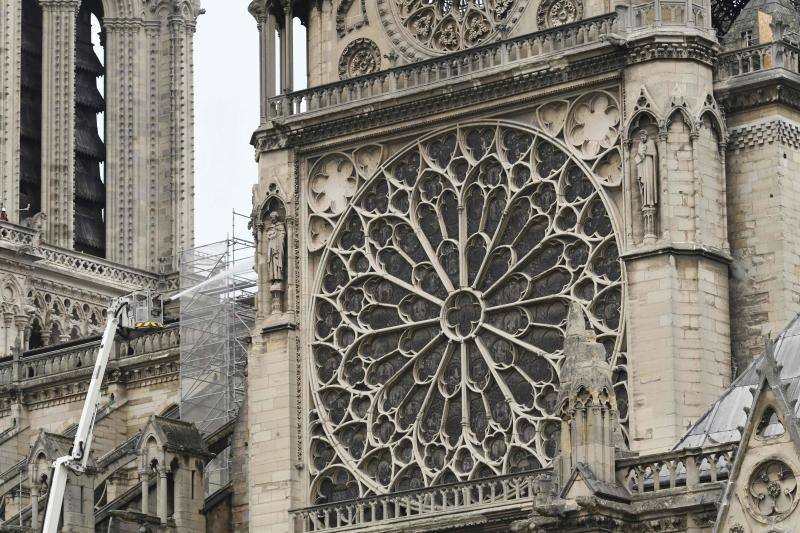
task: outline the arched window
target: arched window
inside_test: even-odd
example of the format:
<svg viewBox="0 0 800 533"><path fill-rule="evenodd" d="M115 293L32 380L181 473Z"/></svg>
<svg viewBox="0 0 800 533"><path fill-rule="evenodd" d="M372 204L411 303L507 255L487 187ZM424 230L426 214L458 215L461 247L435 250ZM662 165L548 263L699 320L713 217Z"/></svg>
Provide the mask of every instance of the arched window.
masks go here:
<svg viewBox="0 0 800 533"><path fill-rule="evenodd" d="M75 91L75 249L101 257L105 256L105 226L104 221L105 193L102 170L105 157L105 146L102 136L104 132L103 121L105 106L103 86L104 66L104 35L100 23L104 17L100 0L84 0L81 5L76 22Z"/></svg>

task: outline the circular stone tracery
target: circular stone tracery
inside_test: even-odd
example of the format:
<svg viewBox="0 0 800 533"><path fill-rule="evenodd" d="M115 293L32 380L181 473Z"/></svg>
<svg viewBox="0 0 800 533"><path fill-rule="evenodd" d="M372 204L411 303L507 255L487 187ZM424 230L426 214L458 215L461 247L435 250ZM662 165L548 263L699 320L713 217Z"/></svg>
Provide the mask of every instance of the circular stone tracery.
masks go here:
<svg viewBox="0 0 800 533"><path fill-rule="evenodd" d="M797 504L797 478L791 467L779 460L770 460L763 463L754 470L749 482L748 491L750 496L751 510L757 520L764 522L777 522L785 519Z"/></svg>
<svg viewBox="0 0 800 533"><path fill-rule="evenodd" d="M312 490L314 503L534 469L547 464L556 451L559 423L554 414L567 310L570 302L579 301L610 356L616 353L621 326L621 276L617 241L603 200L584 168L561 144L539 132L509 125L483 124L458 128L420 141L380 169L355 197L339 223L322 258L313 304L316 325L313 337ZM619 383L618 397L625 398L623 361L612 360Z"/></svg>
<svg viewBox="0 0 800 533"><path fill-rule="evenodd" d="M474 336L483 315L484 308L480 293L467 289L463 289L452 293L443 304L441 320L444 333L451 339L457 341L462 341Z"/></svg>

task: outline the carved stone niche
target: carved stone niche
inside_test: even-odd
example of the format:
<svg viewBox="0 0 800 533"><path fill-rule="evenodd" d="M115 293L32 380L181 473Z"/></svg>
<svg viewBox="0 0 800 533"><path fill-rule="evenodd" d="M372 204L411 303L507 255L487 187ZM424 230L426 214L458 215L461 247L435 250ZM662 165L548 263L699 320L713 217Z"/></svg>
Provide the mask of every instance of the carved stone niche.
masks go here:
<svg viewBox="0 0 800 533"><path fill-rule="evenodd" d="M659 219L661 196L661 180L659 164L661 154L659 152L659 128L655 118L648 114L642 114L632 121L627 132L626 147L628 151L629 175L629 193L631 212L631 231L635 243L654 244L661 226Z"/></svg>
<svg viewBox="0 0 800 533"><path fill-rule="evenodd" d="M287 275L287 242L286 209L282 200L274 196L266 200L258 214L258 218L253 227L257 246L256 266L259 286L257 306L259 315L280 314L284 309Z"/></svg>

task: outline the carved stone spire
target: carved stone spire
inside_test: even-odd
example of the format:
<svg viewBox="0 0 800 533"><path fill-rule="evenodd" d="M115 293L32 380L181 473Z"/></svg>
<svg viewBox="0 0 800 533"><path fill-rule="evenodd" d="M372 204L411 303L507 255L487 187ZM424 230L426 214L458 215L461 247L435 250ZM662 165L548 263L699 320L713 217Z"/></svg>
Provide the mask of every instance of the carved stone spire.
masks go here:
<svg viewBox="0 0 800 533"><path fill-rule="evenodd" d="M584 311L576 301L570 307L567 322L564 348L565 358L561 373L563 377L557 403L557 412L561 419L561 448L555 464L561 485L566 481L577 464L582 463L592 471L597 480L609 483L614 482L614 468L615 444L618 422L611 367L607 361L605 347L597 342L595 332L586 326Z"/></svg>

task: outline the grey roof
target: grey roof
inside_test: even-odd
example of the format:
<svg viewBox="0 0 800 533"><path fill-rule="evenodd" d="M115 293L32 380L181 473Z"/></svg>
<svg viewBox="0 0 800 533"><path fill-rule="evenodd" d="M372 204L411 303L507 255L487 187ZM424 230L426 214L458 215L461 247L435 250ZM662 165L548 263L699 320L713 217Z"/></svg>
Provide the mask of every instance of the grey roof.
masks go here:
<svg viewBox="0 0 800 533"><path fill-rule="evenodd" d="M674 449L692 448L740 441L741 431L747 420L747 411L753 406L755 393L760 381L757 371L764 363L764 354L753 361L742 374L731 385L720 398L687 432L674 447ZM798 314L780 334L774 346L775 358L780 369L780 381L785 390L786 397L792 404L793 413L796 419L800 414L800 385L800 316Z"/></svg>

